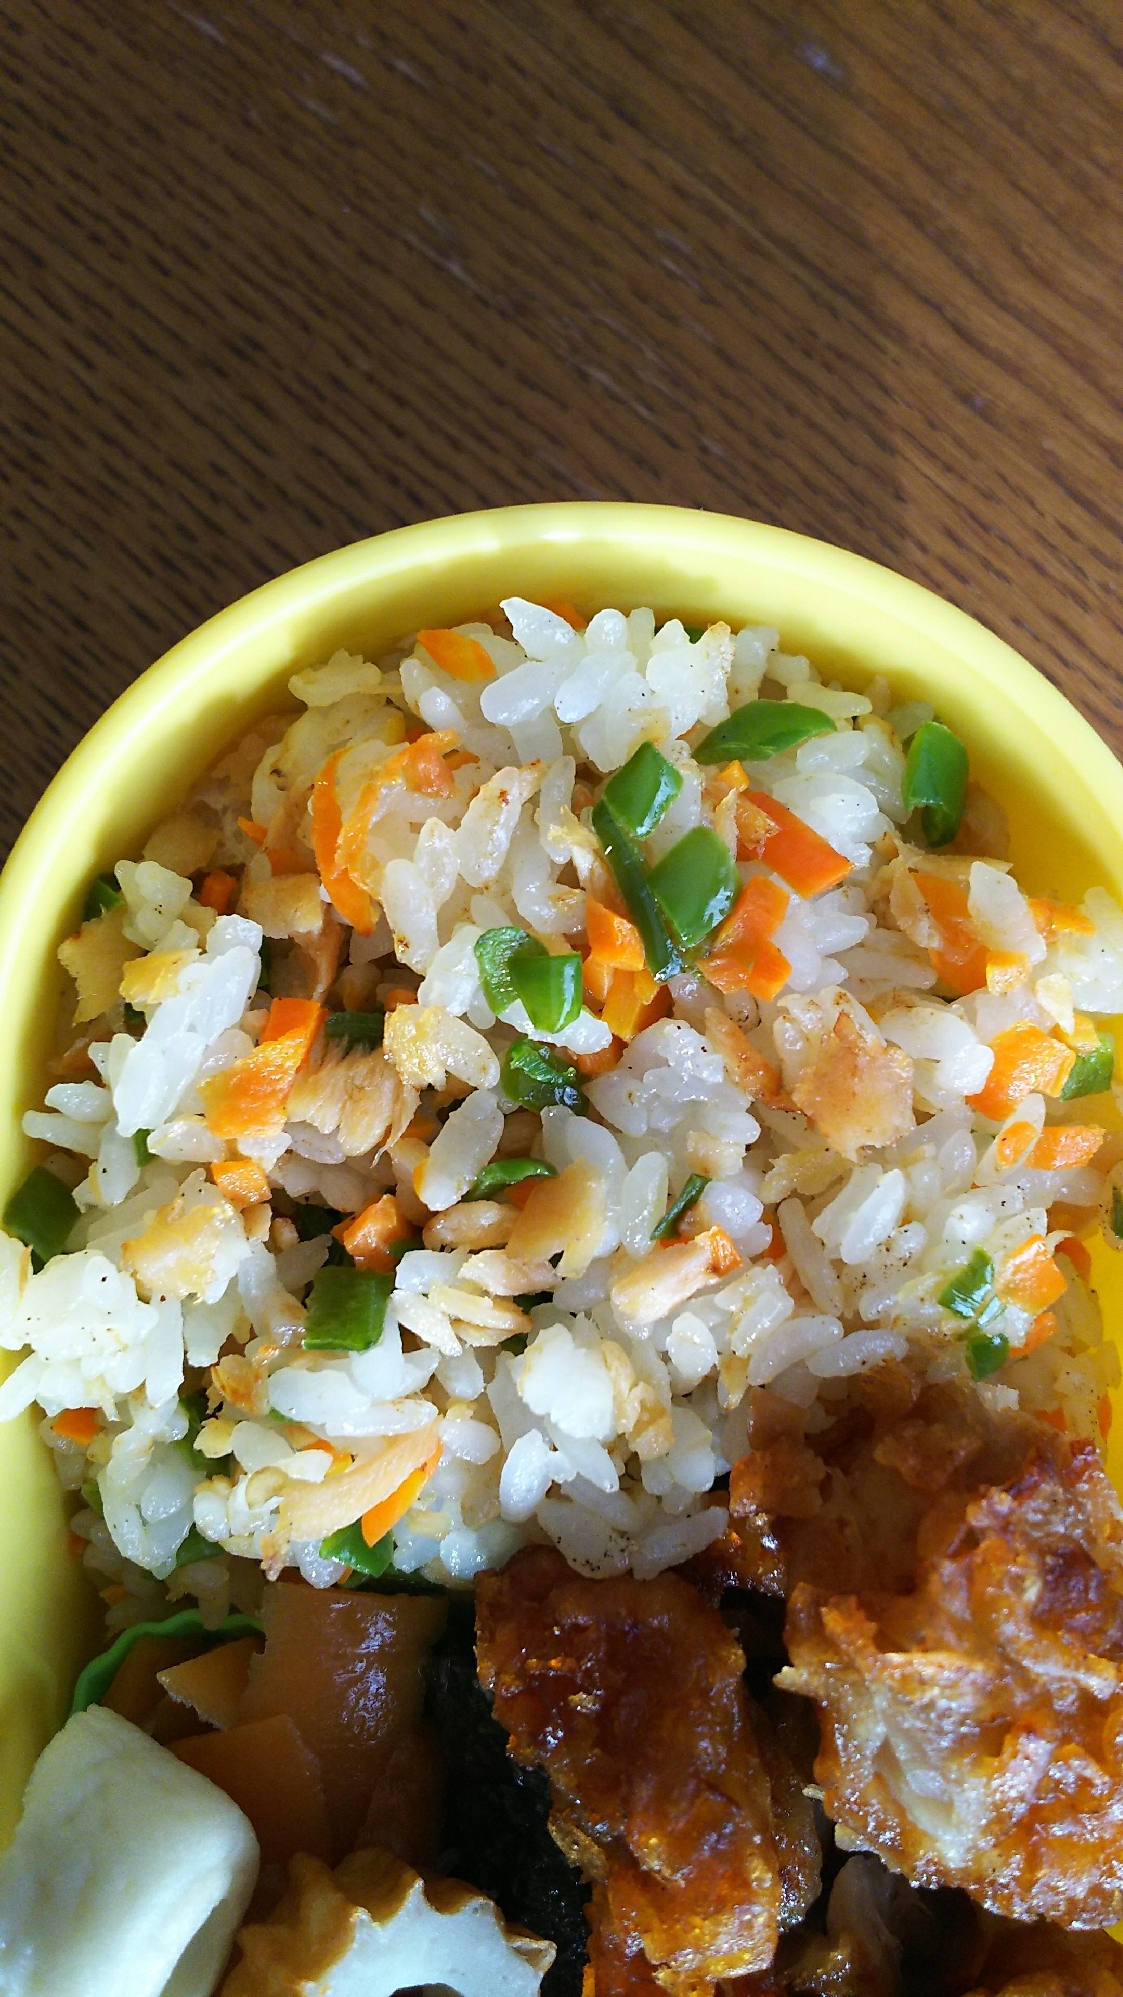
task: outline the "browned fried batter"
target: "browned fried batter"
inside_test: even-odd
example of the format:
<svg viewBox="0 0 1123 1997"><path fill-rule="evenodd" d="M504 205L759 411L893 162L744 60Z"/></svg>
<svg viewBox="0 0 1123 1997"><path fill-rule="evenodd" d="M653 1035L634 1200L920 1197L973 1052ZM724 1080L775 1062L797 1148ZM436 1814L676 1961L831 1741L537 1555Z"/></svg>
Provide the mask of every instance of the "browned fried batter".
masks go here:
<svg viewBox="0 0 1123 1997"><path fill-rule="evenodd" d="M1123 1914L1123 1514L1092 1446L1071 1444L1049 1427L1020 1414L992 1414L966 1389L926 1388L904 1418L859 1417L836 1437L792 1493L784 1479L793 1454L786 1445L775 1469L775 1440L733 1480L733 1511L753 1528L773 1585L791 1593L785 1635L792 1663L776 1682L816 1700L822 1730L816 1769L827 1812L859 1846L878 1852L919 1885L959 1885L990 1910L1024 1921L1047 1919L1081 1930L1104 1926ZM807 1492L818 1495L818 1509L807 1515ZM769 1513L769 1495L786 1509Z"/></svg>
<svg viewBox="0 0 1123 1997"><path fill-rule="evenodd" d="M597 1581L577 1576L552 1548L530 1548L477 1584L477 1648L480 1681L490 1691L516 1760L548 1770L557 1842L595 1883L590 1951L596 1997L632 1997L656 1988L685 1997L709 1997L716 1981L767 1968L778 1938L781 1884L771 1825L768 1789L742 1686L743 1654L719 1615L687 1582L670 1572L646 1583L627 1577ZM800 1896L793 1871L787 1887L793 1906Z"/></svg>

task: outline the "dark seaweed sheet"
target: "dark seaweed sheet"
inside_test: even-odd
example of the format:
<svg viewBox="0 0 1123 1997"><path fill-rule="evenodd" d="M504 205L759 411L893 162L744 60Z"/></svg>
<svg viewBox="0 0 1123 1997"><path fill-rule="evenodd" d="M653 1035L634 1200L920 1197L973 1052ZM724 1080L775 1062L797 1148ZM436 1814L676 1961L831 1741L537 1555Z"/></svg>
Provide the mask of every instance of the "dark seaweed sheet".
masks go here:
<svg viewBox="0 0 1123 1997"><path fill-rule="evenodd" d="M445 1635L434 1652L426 1713L439 1734L445 1768L442 1850L437 1870L470 1883L495 1901L507 1919L556 1944L558 1954L542 1985L544 1997L580 1997L588 1929L583 1909L589 1890L561 1853L548 1831L549 1791L544 1770L520 1768L507 1754L507 1735L492 1715L490 1701L477 1680L472 1605L453 1601Z"/></svg>

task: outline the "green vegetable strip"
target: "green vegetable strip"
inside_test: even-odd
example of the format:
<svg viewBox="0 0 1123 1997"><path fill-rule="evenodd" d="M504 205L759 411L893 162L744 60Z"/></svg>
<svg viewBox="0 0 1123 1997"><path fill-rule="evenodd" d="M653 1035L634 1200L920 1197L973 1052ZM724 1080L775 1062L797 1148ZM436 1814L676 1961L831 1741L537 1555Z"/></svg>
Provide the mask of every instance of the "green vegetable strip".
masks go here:
<svg viewBox="0 0 1123 1997"><path fill-rule="evenodd" d="M1104 1030L1098 1033L1099 1045L1096 1049L1079 1055L1061 1092L1061 1100L1069 1100L1082 1096L1107 1092L1113 1079L1116 1049L1113 1036Z"/></svg>
<svg viewBox="0 0 1123 1997"><path fill-rule="evenodd" d="M133 1140L135 1156L138 1164L143 1166L151 1160L151 1154L148 1144L148 1139L151 1134L149 1130L139 1129L134 1133Z"/></svg>
<svg viewBox="0 0 1123 1997"><path fill-rule="evenodd" d="M70 1190L48 1169L38 1165L29 1175L9 1201L4 1213L4 1225L7 1230L28 1245L44 1264L62 1251L80 1212Z"/></svg>
<svg viewBox="0 0 1123 1997"><path fill-rule="evenodd" d="M501 1088L508 1100L537 1111L559 1105L583 1113L586 1106L577 1069L564 1061L550 1049L545 1048L521 1036L514 1041L504 1057L501 1073Z"/></svg>
<svg viewBox="0 0 1123 1997"><path fill-rule="evenodd" d="M649 873L649 885L679 943L687 950L695 950L729 912L742 886L732 855L722 839L708 826L697 826L677 842Z"/></svg>
<svg viewBox="0 0 1123 1997"><path fill-rule="evenodd" d="M938 1301L942 1307L965 1319L974 1319L989 1295L994 1275L993 1261L984 1249L976 1248L967 1262L951 1279L939 1295Z"/></svg>
<svg viewBox="0 0 1123 1997"><path fill-rule="evenodd" d="M301 1241L315 1239L325 1234L331 1234L333 1229L348 1219L347 1215L337 1210L311 1203L297 1203L291 1218Z"/></svg>
<svg viewBox="0 0 1123 1997"><path fill-rule="evenodd" d="M176 1568L201 1561L220 1557L223 1553L223 1547L206 1539L193 1524L176 1553L175 1560ZM207 1463L207 1474L213 1474L214 1465Z"/></svg>
<svg viewBox="0 0 1123 1997"><path fill-rule="evenodd" d="M1117 1184L1113 1189L1111 1228L1117 1239L1123 1240L1123 1192Z"/></svg>
<svg viewBox="0 0 1123 1997"><path fill-rule="evenodd" d="M662 1241L672 1239L676 1234L680 1220L697 1202L710 1181L708 1177L692 1174L687 1180L682 1191L667 1211L664 1217L651 1231L651 1240Z"/></svg>
<svg viewBox="0 0 1123 1997"><path fill-rule="evenodd" d="M619 820L603 797L593 809L592 823L629 914L639 931L649 972L656 982L665 982L683 970L683 960L672 941L665 920L649 884L639 854Z"/></svg>
<svg viewBox="0 0 1123 1997"><path fill-rule="evenodd" d="M924 837L930 848L945 845L956 836L962 819L968 776L968 756L964 745L952 731L938 721L926 721L918 729L909 747L902 793L905 809L910 812L920 809Z"/></svg>
<svg viewBox="0 0 1123 1997"><path fill-rule="evenodd" d="M303 1347L310 1350L341 1350L364 1351L377 1344L382 1336L386 1306L393 1288L393 1274L358 1270L352 1266L333 1266L328 1264L315 1275L307 1307Z"/></svg>
<svg viewBox="0 0 1123 1997"><path fill-rule="evenodd" d="M543 1178L556 1176L556 1169L545 1161L527 1158L496 1159L484 1166L464 1196L467 1201L490 1199L496 1193L530 1178Z"/></svg>
<svg viewBox="0 0 1123 1997"><path fill-rule="evenodd" d="M387 1534L372 1546L367 1545L362 1532L361 1522L357 1522L330 1535L321 1543L320 1554L324 1558L342 1561L353 1570L370 1578L380 1578L392 1564L394 1549L393 1532Z"/></svg>
<svg viewBox="0 0 1123 1997"><path fill-rule="evenodd" d="M603 794L605 802L632 837L642 839L649 835L681 790L683 779L678 770L649 742L645 742L610 779Z"/></svg>
<svg viewBox="0 0 1123 1997"><path fill-rule="evenodd" d="M699 625L689 624L684 624L683 628L687 636L692 643L697 643L705 634L707 627Z"/></svg>
<svg viewBox="0 0 1123 1997"><path fill-rule="evenodd" d="M344 1011L332 1014L325 1024L325 1036L327 1040L341 1043L348 1047L363 1046L374 1050L382 1044L385 1012L380 1007L369 1011Z"/></svg>
<svg viewBox="0 0 1123 1997"><path fill-rule="evenodd" d="M560 1033L577 1019L582 1007L583 973L582 959L578 953L533 956L517 953L509 961L511 980L517 996L521 1001L534 1028L545 1033Z"/></svg>
<svg viewBox="0 0 1123 1997"><path fill-rule="evenodd" d="M1009 1357L1009 1346L1007 1338L1001 1333L993 1334L979 1333L967 1338L965 1349L968 1367L974 1379L980 1381L1000 1369Z"/></svg>
<svg viewBox="0 0 1123 1997"><path fill-rule="evenodd" d="M821 710L786 701L756 700L734 711L727 720L718 724L693 751L695 761L705 764L724 763L733 760L760 762L788 750L817 735L836 731L834 721Z"/></svg>
<svg viewBox="0 0 1123 1997"><path fill-rule="evenodd" d="M95 878L88 892L83 910L83 921L89 921L123 904L124 897L112 873L102 873Z"/></svg>
<svg viewBox="0 0 1123 1997"><path fill-rule="evenodd" d="M511 926L489 929L477 938L474 946L482 987L487 1003L495 1013L501 1014L514 1004L518 996L511 974L511 960L516 956L528 958L543 957L547 955L543 945L524 930Z"/></svg>

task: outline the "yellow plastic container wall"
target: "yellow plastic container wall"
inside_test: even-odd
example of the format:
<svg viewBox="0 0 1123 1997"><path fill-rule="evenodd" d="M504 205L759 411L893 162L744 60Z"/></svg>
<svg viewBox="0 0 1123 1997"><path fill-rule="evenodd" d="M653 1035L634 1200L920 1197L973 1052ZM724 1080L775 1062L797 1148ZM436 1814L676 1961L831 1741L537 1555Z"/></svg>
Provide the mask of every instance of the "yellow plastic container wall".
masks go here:
<svg viewBox="0 0 1123 1997"><path fill-rule="evenodd" d="M41 1102L62 978L54 952L75 924L92 874L138 852L148 831L232 737L256 717L288 701L287 678L342 647L374 656L403 631L465 621L511 594L569 599L583 610L651 604L659 614L778 625L785 650L807 653L824 674L859 690L876 672L886 674L897 696L927 697L969 745L973 773L1001 800L1011 819L1013 861L1029 890L1077 897L1098 881L1123 900L1123 770L1089 726L1048 682L994 635L920 587L847 552L766 525L681 509L606 503L566 503L478 513L409 527L322 557L253 593L187 637L139 680L86 736L35 810L0 879L0 1008L5 1044L0 1073L0 1194L5 1200L32 1161L20 1116ZM67 1545L66 1506L31 1416L0 1431L0 1841L9 1836L32 1761L65 1714L76 1671L96 1641L99 1605ZM1096 1245L1094 1266L1109 1325L1123 1329L1123 1260ZM1123 1446L1111 1466L1123 1474Z"/></svg>

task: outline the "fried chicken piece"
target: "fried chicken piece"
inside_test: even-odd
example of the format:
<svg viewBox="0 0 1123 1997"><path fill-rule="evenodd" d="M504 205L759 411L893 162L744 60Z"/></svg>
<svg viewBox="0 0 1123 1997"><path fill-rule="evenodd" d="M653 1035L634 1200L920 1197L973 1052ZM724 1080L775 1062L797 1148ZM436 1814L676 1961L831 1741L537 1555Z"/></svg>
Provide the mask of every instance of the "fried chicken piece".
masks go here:
<svg viewBox="0 0 1123 1997"><path fill-rule="evenodd" d="M1012 1414L993 1415L966 1389L929 1388L902 1422L872 1425L824 1456L826 1496L815 1517L777 1521L775 1554L790 1593L785 1635L792 1662L776 1682L817 1701L822 1732L816 1771L827 1811L857 1846L879 1852L918 1885L960 1885L985 1907L1019 1921L1051 1920L1076 1930L1105 1926L1123 1914L1123 1514L1092 1445L1069 1443L1046 1425ZM854 1508L848 1521L838 1515L839 1491Z"/></svg>
<svg viewBox="0 0 1123 1997"><path fill-rule="evenodd" d="M742 1684L743 1654L719 1615L687 1582L669 1572L652 1581L587 1579L573 1573L553 1548L527 1548L498 1573L481 1576L477 1584L477 1652L480 1676L517 1761L547 1769L553 1806L551 1829L562 1848L594 1882L590 1952L596 1997L628 1997L657 1988L680 1997L710 1997L716 1981L764 1969L771 1961L778 1936L781 1888L765 1773L753 1734Z"/></svg>

